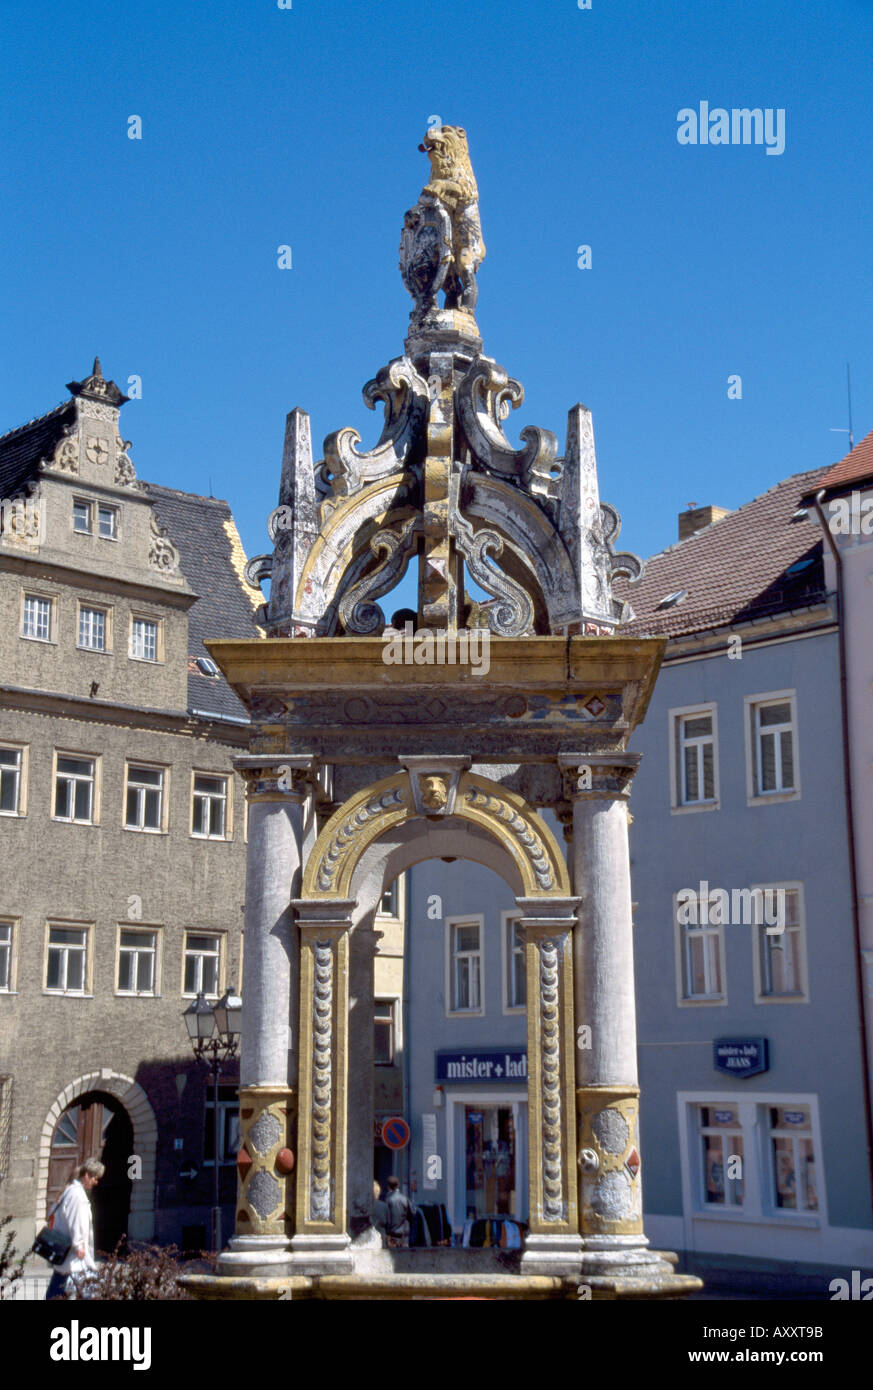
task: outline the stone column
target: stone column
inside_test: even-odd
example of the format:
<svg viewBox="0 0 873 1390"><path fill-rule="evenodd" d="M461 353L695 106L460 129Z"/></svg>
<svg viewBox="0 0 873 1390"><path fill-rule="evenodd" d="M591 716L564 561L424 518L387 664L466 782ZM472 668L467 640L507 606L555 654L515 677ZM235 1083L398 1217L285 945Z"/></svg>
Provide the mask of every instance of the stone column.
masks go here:
<svg viewBox="0 0 873 1390"><path fill-rule="evenodd" d="M354 899L298 899L294 901L300 935L300 1043L296 1231L291 1243L294 1271L301 1274L345 1273L354 1270L347 1224L347 1132L349 949L352 914L357 906Z"/></svg>
<svg viewBox="0 0 873 1390"><path fill-rule="evenodd" d="M578 1230L574 1085L573 968L572 950L575 898L545 899L518 898L526 941L528 1092L529 1228L521 1264L524 1274L568 1275L580 1271L581 1243Z"/></svg>
<svg viewBox="0 0 873 1390"><path fill-rule="evenodd" d="M643 1229L638 1126L638 1084L627 800L640 755L633 753L561 755L567 799L573 801L574 817L571 863L572 883L580 901L574 944L576 1107L578 1119L578 1183L583 1276L650 1277L673 1271L648 1245Z"/></svg>
<svg viewBox="0 0 873 1390"><path fill-rule="evenodd" d="M226 1274L276 1274L288 1266L293 1220L293 1186L289 1176L294 1168L296 1144L296 1047L298 992L298 947L290 902L299 885L305 822L311 817L311 759L305 757L245 755L233 761L246 780L248 816L242 1034L240 1073L241 1146L238 1157L238 1197L235 1235L219 1264Z"/></svg>

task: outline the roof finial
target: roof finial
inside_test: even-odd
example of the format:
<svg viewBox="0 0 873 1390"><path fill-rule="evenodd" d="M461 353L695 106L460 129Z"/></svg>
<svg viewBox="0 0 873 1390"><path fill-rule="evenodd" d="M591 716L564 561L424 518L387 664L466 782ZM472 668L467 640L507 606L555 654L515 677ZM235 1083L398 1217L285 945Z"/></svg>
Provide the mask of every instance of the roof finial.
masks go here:
<svg viewBox="0 0 873 1390"><path fill-rule="evenodd" d="M95 356L91 375L94 377L102 378L103 374L99 357Z"/></svg>

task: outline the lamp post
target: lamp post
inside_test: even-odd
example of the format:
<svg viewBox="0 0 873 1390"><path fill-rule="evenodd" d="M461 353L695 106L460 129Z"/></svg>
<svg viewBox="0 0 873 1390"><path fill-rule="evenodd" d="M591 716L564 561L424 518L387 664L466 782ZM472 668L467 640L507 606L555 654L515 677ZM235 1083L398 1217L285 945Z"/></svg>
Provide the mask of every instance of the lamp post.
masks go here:
<svg viewBox="0 0 873 1390"><path fill-rule="evenodd" d="M236 1055L242 1024L242 1001L233 989L227 991L214 1005L210 1005L203 993L198 993L183 1015L197 1060L205 1062L211 1073L213 1086L214 1180L212 1218L212 1247L217 1256L222 1248L220 1192L220 1167L219 1078L224 1062Z"/></svg>

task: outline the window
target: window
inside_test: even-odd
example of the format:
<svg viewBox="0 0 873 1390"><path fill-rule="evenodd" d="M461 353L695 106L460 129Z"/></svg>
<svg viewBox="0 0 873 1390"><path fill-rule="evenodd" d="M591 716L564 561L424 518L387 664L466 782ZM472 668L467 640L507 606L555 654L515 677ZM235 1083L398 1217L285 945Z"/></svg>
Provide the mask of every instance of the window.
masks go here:
<svg viewBox="0 0 873 1390"><path fill-rule="evenodd" d="M8 919L0 920L0 992L14 992L15 988L13 952L14 948L14 931L15 923Z"/></svg>
<svg viewBox="0 0 873 1390"><path fill-rule="evenodd" d="M24 815L23 781L24 759L25 750L21 747L0 746L0 815Z"/></svg>
<svg viewBox="0 0 873 1390"><path fill-rule="evenodd" d="M726 1207L742 1207L744 1194L743 1173L743 1134L737 1106L725 1105L699 1106L699 1129L702 1163L702 1204Z"/></svg>
<svg viewBox="0 0 873 1390"><path fill-rule="evenodd" d="M203 838L222 839L226 838L228 787L228 778L194 774L193 785L192 835Z"/></svg>
<svg viewBox="0 0 873 1390"><path fill-rule="evenodd" d="M450 985L449 992L451 1012L482 1012L482 949L481 944L482 920L453 921L448 919L447 924L450 937Z"/></svg>
<svg viewBox="0 0 873 1390"><path fill-rule="evenodd" d="M117 539L117 523L118 513L117 508L101 504L98 508L98 535L105 539Z"/></svg>
<svg viewBox="0 0 873 1390"><path fill-rule="evenodd" d="M717 808L718 802L717 729L715 705L670 710L669 712L671 753L671 805L673 810Z"/></svg>
<svg viewBox="0 0 873 1390"><path fill-rule="evenodd" d="M127 772L125 828L155 832L163 830L164 782L164 769L129 764Z"/></svg>
<svg viewBox="0 0 873 1390"><path fill-rule="evenodd" d="M43 641L50 641L52 636L52 613L53 599L30 594L24 594L24 601L22 635L26 638Z"/></svg>
<svg viewBox="0 0 873 1390"><path fill-rule="evenodd" d="M374 1059L376 1065L393 1065L395 1060L395 1000L377 999L374 1002Z"/></svg>
<svg viewBox="0 0 873 1390"><path fill-rule="evenodd" d="M58 754L56 764L54 819L92 825L95 820L95 772L96 764L94 759Z"/></svg>
<svg viewBox="0 0 873 1390"><path fill-rule="evenodd" d="M826 1182L821 1167L821 1137L816 1098L808 1094L749 1092L744 1081L742 1092L679 1092L680 1132L683 1204L686 1215L699 1221L756 1223L762 1226L817 1227L827 1223ZM708 1248L704 1242L714 1239L711 1229L695 1232L695 1248Z"/></svg>
<svg viewBox="0 0 873 1390"><path fill-rule="evenodd" d="M235 1163L241 1146L239 1115L239 1104L237 1086L219 1085L218 1092L220 1164ZM214 1090L210 1084L207 1091L204 1119L204 1165L213 1166L215 1153L214 1104Z"/></svg>
<svg viewBox="0 0 873 1390"><path fill-rule="evenodd" d="M109 650L108 633L108 611L101 608L80 605L79 609L78 632L78 644L80 648L96 651L105 651Z"/></svg>
<svg viewBox="0 0 873 1390"><path fill-rule="evenodd" d="M130 658L154 662L158 660L158 620L134 617L132 621L131 627Z"/></svg>
<svg viewBox="0 0 873 1390"><path fill-rule="evenodd" d="M53 925L49 924L45 989L50 992L84 994L86 988L88 927Z"/></svg>
<svg viewBox="0 0 873 1390"><path fill-rule="evenodd" d="M119 927L118 975L117 992L123 994L152 995L156 994L157 964L157 931L135 928Z"/></svg>
<svg viewBox="0 0 873 1390"><path fill-rule="evenodd" d="M83 534L92 534L93 527L92 522L93 505L90 501L83 499L73 499L73 531Z"/></svg>
<svg viewBox="0 0 873 1390"><path fill-rule="evenodd" d="M817 1178L809 1107L779 1106L768 1107L768 1118L771 1188L769 1193L774 1209L816 1213L818 1207Z"/></svg>
<svg viewBox="0 0 873 1390"><path fill-rule="evenodd" d="M748 798L750 802L763 802L769 800L795 799L799 794L799 781L797 761L797 729L795 699L793 692L780 692L775 695L747 697L747 764Z"/></svg>
<svg viewBox="0 0 873 1390"><path fill-rule="evenodd" d="M691 901L685 892L674 896L674 918L676 933L678 1003L727 1003L726 994L723 988L724 970L724 942L721 922L710 923L709 899L696 893Z"/></svg>
<svg viewBox="0 0 873 1390"><path fill-rule="evenodd" d="M183 994L193 996L201 992L209 996L219 995L221 938L213 935L186 933L185 944Z"/></svg>
<svg viewBox="0 0 873 1390"><path fill-rule="evenodd" d="M758 886L763 895L763 920L755 925L756 948L755 965L755 1002L808 1002L802 884Z"/></svg>
<svg viewBox="0 0 873 1390"><path fill-rule="evenodd" d="M516 917L503 913L504 999L504 1011L523 1010L526 1006L526 979L525 934Z"/></svg>
<svg viewBox="0 0 873 1390"><path fill-rule="evenodd" d="M378 909L378 914L396 917L398 913L399 879L395 879L393 883L387 888L383 892Z"/></svg>

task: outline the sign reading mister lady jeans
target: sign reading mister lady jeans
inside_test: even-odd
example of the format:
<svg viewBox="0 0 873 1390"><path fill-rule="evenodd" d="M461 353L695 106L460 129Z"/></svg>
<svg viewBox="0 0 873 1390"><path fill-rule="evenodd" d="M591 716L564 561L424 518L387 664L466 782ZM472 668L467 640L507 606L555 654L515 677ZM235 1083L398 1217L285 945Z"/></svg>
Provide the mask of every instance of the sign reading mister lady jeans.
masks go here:
<svg viewBox="0 0 873 1390"><path fill-rule="evenodd" d="M472 1080L498 1082L527 1080L527 1063L526 1050L522 1048L496 1051L468 1050L464 1052L436 1052L435 1057L435 1081L441 1083L466 1082Z"/></svg>
<svg viewBox="0 0 873 1390"><path fill-rule="evenodd" d="M730 1075L746 1078L769 1070L768 1039L761 1037L752 1038L724 1038L714 1040L713 1047L714 1053L713 1058L715 1069Z"/></svg>

